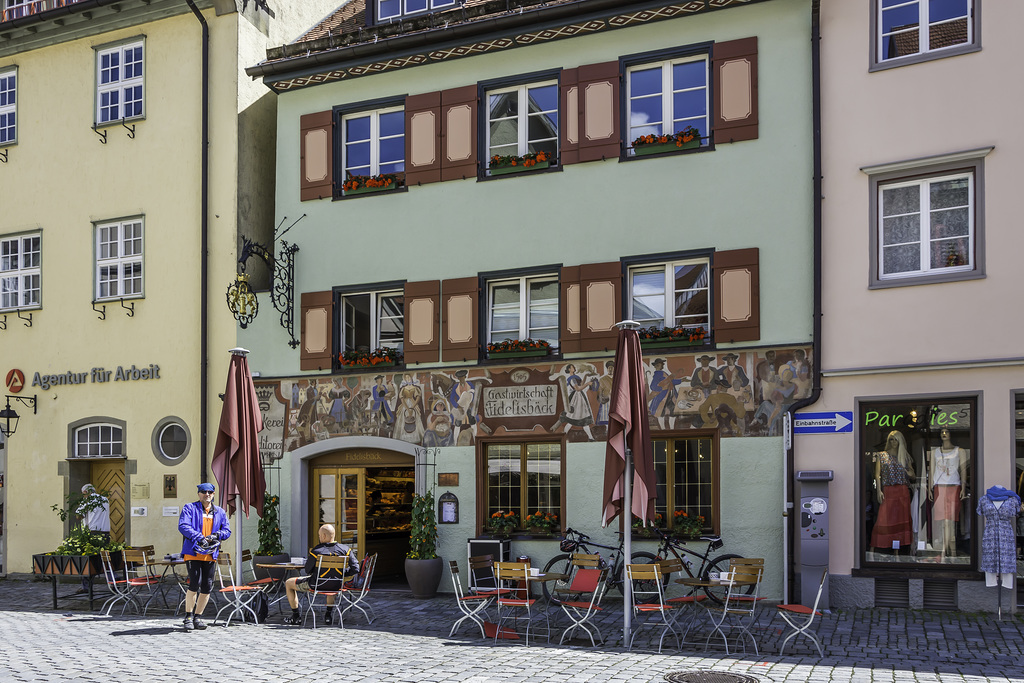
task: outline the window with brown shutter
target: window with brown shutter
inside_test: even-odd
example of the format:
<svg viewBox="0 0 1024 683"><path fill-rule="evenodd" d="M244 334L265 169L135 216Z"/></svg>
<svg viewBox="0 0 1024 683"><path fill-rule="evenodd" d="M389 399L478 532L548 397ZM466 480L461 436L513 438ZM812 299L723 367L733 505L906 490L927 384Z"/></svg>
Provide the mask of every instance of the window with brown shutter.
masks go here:
<svg viewBox="0 0 1024 683"><path fill-rule="evenodd" d="M559 304L560 312L560 346L562 353L574 353L580 351L580 337L582 326L580 266L561 267L560 276L560 300Z"/></svg>
<svg viewBox="0 0 1024 683"><path fill-rule="evenodd" d="M580 119L578 76L578 68L562 70L559 79L560 83L559 102L561 118L559 155L561 164L571 164L579 162L579 141Z"/></svg>
<svg viewBox="0 0 1024 683"><path fill-rule="evenodd" d="M714 309L713 325L716 343L755 341L760 339L759 292L759 248L748 248L736 250L716 252L713 257Z"/></svg>
<svg viewBox="0 0 1024 683"><path fill-rule="evenodd" d="M638 323L644 328L664 328L681 330L687 340L710 340L712 283L710 251L706 249L648 257L627 259L627 306L625 317Z"/></svg>
<svg viewBox="0 0 1024 683"><path fill-rule="evenodd" d="M757 37L752 37L727 42L715 43L712 49L712 66L714 91L713 112L713 135L716 144L728 143L758 138L758 82Z"/></svg>
<svg viewBox="0 0 1024 683"><path fill-rule="evenodd" d="M301 310L300 327L300 370L332 371L333 339L333 300L334 296L332 290L322 292L306 292L301 294L300 303Z"/></svg>
<svg viewBox="0 0 1024 683"><path fill-rule="evenodd" d="M479 357L479 279L475 277L444 280L441 286L442 361L447 362L467 360L476 361Z"/></svg>
<svg viewBox="0 0 1024 683"><path fill-rule="evenodd" d="M441 122L441 164L440 179L444 181L477 177L477 131L478 89L476 85L470 85L441 92L440 112Z"/></svg>
<svg viewBox="0 0 1024 683"><path fill-rule="evenodd" d="M406 183L409 186L441 181L441 93L437 91L407 97L405 106L406 128Z"/></svg>
<svg viewBox="0 0 1024 683"><path fill-rule="evenodd" d="M333 197L333 111L325 111L300 116L300 202Z"/></svg>
<svg viewBox="0 0 1024 683"><path fill-rule="evenodd" d="M580 351L598 351L613 350L616 346L618 329L614 326L622 320L621 309L621 264L617 261L606 263L580 265L579 270L581 317L580 320Z"/></svg>
<svg viewBox="0 0 1024 683"><path fill-rule="evenodd" d="M406 364L421 363L434 363L439 361L440 337L440 281L435 280L421 282L405 283L405 330L404 355Z"/></svg>
<svg viewBox="0 0 1024 683"><path fill-rule="evenodd" d="M621 151L620 128L620 101L619 97L620 77L620 66L618 61L580 66L577 70L578 86L579 128L578 162L601 160L619 157Z"/></svg>

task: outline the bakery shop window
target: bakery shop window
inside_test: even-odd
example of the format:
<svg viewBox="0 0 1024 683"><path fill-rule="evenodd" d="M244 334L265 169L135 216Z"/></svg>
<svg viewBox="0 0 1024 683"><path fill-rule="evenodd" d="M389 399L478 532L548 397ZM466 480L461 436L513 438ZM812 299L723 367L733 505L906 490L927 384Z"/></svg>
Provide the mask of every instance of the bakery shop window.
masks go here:
<svg viewBox="0 0 1024 683"><path fill-rule="evenodd" d="M973 566L974 513L977 452L975 421L976 398L965 397L954 399L866 402L859 405L862 509L864 513L862 532L864 566L903 564L968 568Z"/></svg>

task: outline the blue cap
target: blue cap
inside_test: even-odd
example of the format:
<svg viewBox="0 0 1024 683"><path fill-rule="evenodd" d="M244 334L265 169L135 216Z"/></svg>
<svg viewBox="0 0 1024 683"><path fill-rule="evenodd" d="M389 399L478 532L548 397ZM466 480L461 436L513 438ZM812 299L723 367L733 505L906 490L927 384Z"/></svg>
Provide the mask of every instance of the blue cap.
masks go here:
<svg viewBox="0 0 1024 683"><path fill-rule="evenodd" d="M215 488L213 484L209 483L200 483L197 488L199 492L214 492Z"/></svg>

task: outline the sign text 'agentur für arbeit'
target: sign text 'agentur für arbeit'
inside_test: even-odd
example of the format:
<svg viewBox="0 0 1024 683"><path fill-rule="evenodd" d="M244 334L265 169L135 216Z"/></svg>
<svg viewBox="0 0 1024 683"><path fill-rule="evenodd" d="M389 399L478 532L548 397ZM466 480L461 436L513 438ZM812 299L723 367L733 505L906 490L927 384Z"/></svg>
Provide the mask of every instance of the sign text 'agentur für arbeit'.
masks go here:
<svg viewBox="0 0 1024 683"><path fill-rule="evenodd" d="M52 387L64 385L74 385L90 383L100 383L112 381L134 381L154 379L160 379L160 370L159 365L151 364L147 367L138 368L134 365L127 367L119 366L114 370L108 370L102 367L94 367L88 372L75 372L69 371L62 374L43 374L36 371L32 383L33 387L37 386L46 391Z"/></svg>

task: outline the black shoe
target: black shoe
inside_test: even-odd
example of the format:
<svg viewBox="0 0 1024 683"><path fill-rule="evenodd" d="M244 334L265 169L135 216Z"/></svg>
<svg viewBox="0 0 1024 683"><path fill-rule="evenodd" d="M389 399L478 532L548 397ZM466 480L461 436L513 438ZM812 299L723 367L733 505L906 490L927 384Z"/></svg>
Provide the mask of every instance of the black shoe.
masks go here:
<svg viewBox="0 0 1024 683"><path fill-rule="evenodd" d="M193 631L195 627L194 624L193 619L191 615L187 615L183 621L184 630L187 632Z"/></svg>
<svg viewBox="0 0 1024 683"><path fill-rule="evenodd" d="M296 612L289 617L285 618L285 624L290 625L298 626L302 625L303 621L302 617Z"/></svg>
<svg viewBox="0 0 1024 683"><path fill-rule="evenodd" d="M324 612L323 619L323 623L326 625L331 625L333 622L333 610L329 610Z"/></svg>
<svg viewBox="0 0 1024 683"><path fill-rule="evenodd" d="M196 630L204 630L209 627L203 622L199 616L195 616L192 621Z"/></svg>

